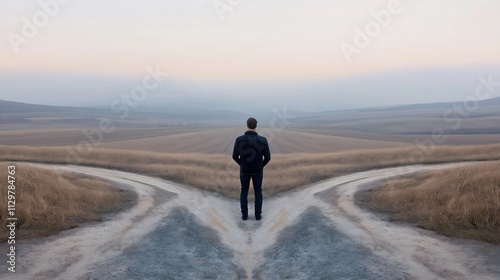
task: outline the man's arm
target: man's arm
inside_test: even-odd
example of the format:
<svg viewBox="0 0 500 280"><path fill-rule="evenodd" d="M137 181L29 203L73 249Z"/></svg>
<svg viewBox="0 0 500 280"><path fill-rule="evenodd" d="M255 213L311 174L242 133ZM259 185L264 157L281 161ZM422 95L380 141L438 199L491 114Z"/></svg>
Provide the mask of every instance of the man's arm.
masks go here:
<svg viewBox="0 0 500 280"><path fill-rule="evenodd" d="M264 167L269 163L271 159L271 155L269 145L266 138L266 140L264 146L263 157L264 157L263 161L263 165Z"/></svg>
<svg viewBox="0 0 500 280"><path fill-rule="evenodd" d="M241 165L241 160L240 155L238 151L238 140L236 140L234 145L232 157L235 162L239 164L237 165Z"/></svg>

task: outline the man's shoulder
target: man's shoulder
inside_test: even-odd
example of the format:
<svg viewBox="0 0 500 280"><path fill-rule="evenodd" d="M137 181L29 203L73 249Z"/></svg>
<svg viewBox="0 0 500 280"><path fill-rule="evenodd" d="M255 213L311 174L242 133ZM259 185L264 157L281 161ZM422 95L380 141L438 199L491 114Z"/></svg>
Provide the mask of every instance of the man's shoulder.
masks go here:
<svg viewBox="0 0 500 280"><path fill-rule="evenodd" d="M242 139L247 137L247 135L243 134L239 136L235 139Z"/></svg>
<svg viewBox="0 0 500 280"><path fill-rule="evenodd" d="M244 134L242 135L237 137L236 140L236 141L240 141L248 139L248 138L257 136L260 141L263 142L267 143L268 141L266 137L262 136L257 134L258 135L252 135Z"/></svg>
<svg viewBox="0 0 500 280"><path fill-rule="evenodd" d="M260 135L258 136L261 141L267 144L268 141L266 137Z"/></svg>
<svg viewBox="0 0 500 280"><path fill-rule="evenodd" d="M246 135L244 134L239 136L236 138L236 141L240 141L245 139L246 137Z"/></svg>

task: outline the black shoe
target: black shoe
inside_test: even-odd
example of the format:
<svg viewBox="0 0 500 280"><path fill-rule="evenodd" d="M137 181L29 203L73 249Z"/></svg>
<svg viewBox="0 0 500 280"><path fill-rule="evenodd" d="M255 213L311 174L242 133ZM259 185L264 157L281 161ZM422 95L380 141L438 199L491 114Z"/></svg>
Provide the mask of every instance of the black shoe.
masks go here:
<svg viewBox="0 0 500 280"><path fill-rule="evenodd" d="M256 214L256 220L258 220L258 221L262 219L262 216L260 214Z"/></svg>
<svg viewBox="0 0 500 280"><path fill-rule="evenodd" d="M243 213L242 218L243 222L244 221L248 220L248 215L244 215Z"/></svg>

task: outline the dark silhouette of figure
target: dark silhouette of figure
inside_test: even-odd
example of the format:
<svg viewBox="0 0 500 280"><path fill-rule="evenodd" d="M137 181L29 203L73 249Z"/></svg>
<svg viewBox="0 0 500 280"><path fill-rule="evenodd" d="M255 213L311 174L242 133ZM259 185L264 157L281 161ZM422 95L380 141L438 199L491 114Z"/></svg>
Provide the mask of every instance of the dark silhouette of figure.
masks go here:
<svg viewBox="0 0 500 280"><path fill-rule="evenodd" d="M257 220L261 220L262 207L263 201L262 189L263 173L264 167L268 164L271 159L271 156L268 142L266 138L260 135L255 131L257 127L257 121L254 117L247 120L247 130L244 135L238 137L235 142L232 158L240 165L240 175L241 187L240 202L243 221L248 219L248 194L250 183L252 180L255 194L255 216Z"/></svg>

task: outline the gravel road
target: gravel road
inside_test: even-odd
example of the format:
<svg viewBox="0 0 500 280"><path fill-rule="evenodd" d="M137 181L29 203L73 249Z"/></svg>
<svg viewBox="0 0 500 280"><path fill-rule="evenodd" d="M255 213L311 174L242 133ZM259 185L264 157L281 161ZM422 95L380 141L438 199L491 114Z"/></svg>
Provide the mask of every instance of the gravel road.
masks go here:
<svg viewBox="0 0 500 280"><path fill-rule="evenodd" d="M135 206L110 218L104 222L88 224L47 238L20 242L17 247L18 261L15 275L2 268L0 279L242 279L482 279L500 279L500 247L484 243L446 238L424 230L387 221L383 217L360 208L355 201L355 192L374 186L374 182L386 178L414 172L454 167L462 164L445 164L430 166L415 166L411 168L395 168L363 172L328 180L270 198L265 198L263 221L240 221L239 202L221 196L156 178L118 171L78 166L43 166L67 172L74 172L107 179L119 186L136 192L139 200ZM1 253L1 264L6 264L6 254ZM7 244L1 244L0 252L7 252Z"/></svg>

